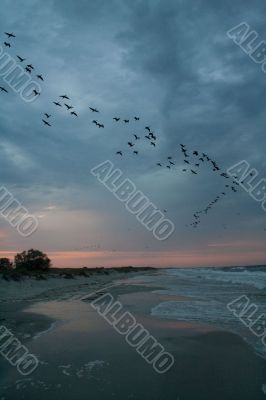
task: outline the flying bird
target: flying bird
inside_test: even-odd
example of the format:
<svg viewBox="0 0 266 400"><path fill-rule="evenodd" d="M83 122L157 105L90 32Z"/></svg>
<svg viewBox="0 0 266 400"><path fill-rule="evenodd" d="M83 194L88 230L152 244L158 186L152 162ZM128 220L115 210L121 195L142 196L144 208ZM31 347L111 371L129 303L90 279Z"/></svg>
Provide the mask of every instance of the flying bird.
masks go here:
<svg viewBox="0 0 266 400"><path fill-rule="evenodd" d="M36 96L40 95L40 91L39 93L38 91L34 89L32 93Z"/></svg>
<svg viewBox="0 0 266 400"><path fill-rule="evenodd" d="M138 153L138 151L133 151L133 153L137 155Z"/></svg>
<svg viewBox="0 0 266 400"><path fill-rule="evenodd" d="M122 156L122 151L117 151L116 154L118 154Z"/></svg>
<svg viewBox="0 0 266 400"><path fill-rule="evenodd" d="M8 38L12 38L10 37L14 38L17 37L12 33L4 32L6 36L7 34Z"/></svg>
<svg viewBox="0 0 266 400"><path fill-rule="evenodd" d="M31 65L33 64L28 64L27 67L33 70L35 68Z"/></svg>
<svg viewBox="0 0 266 400"><path fill-rule="evenodd" d="M18 58L20 62L22 62L26 60L26 58L23 58L17 55L17 59Z"/></svg>
<svg viewBox="0 0 266 400"><path fill-rule="evenodd" d="M129 123L129 120L125 119L124 122L125 123Z"/></svg>
<svg viewBox="0 0 266 400"><path fill-rule="evenodd" d="M4 92L8 93L8 92L4 87L0 87L0 91L4 91Z"/></svg>
<svg viewBox="0 0 266 400"><path fill-rule="evenodd" d="M150 142L151 145L155 147L156 145L154 142Z"/></svg>
<svg viewBox="0 0 266 400"><path fill-rule="evenodd" d="M48 126L51 126L51 124L43 119L42 118L43 123Z"/></svg>
<svg viewBox="0 0 266 400"><path fill-rule="evenodd" d="M30 68L26 67L25 70L29 73L31 73L32 72Z"/></svg>
<svg viewBox="0 0 266 400"><path fill-rule="evenodd" d="M157 163L157 167L158 166L162 167L162 164L161 163Z"/></svg>
<svg viewBox="0 0 266 400"><path fill-rule="evenodd" d="M43 75L36 75L37 78L43 81L44 81L43 77L41 76Z"/></svg>
<svg viewBox="0 0 266 400"><path fill-rule="evenodd" d="M74 107L69 105L65 103L64 104L67 108L69 110L74 108Z"/></svg>
<svg viewBox="0 0 266 400"><path fill-rule="evenodd" d="M48 118L49 118L51 117L52 116L46 113L43 114Z"/></svg>
<svg viewBox="0 0 266 400"><path fill-rule="evenodd" d="M100 128L104 128L104 125L102 124L97 123L98 127Z"/></svg>
<svg viewBox="0 0 266 400"><path fill-rule="evenodd" d="M129 142L128 141L128 145L131 147L135 146L134 145L133 143Z"/></svg>
<svg viewBox="0 0 266 400"><path fill-rule="evenodd" d="M121 119L117 117L114 117L113 120L115 120L117 122Z"/></svg>
<svg viewBox="0 0 266 400"><path fill-rule="evenodd" d="M59 102L52 102L57 106L63 107L62 106Z"/></svg>
<svg viewBox="0 0 266 400"><path fill-rule="evenodd" d="M70 113L70 114L74 116L78 117L77 113L73 111Z"/></svg>
<svg viewBox="0 0 266 400"><path fill-rule="evenodd" d="M95 120L93 120L92 123L95 123L93 124L98 125L98 122Z"/></svg>
<svg viewBox="0 0 266 400"><path fill-rule="evenodd" d="M144 128L150 132L151 131L149 127L147 126Z"/></svg>
<svg viewBox="0 0 266 400"><path fill-rule="evenodd" d="M58 96L63 99L67 99L70 100L70 98L66 95L60 95L62 96Z"/></svg>
<svg viewBox="0 0 266 400"><path fill-rule="evenodd" d="M140 139L140 137L134 134L135 139L138 140Z"/></svg>
<svg viewBox="0 0 266 400"><path fill-rule="evenodd" d="M92 112L100 112L95 108L89 107Z"/></svg>
<svg viewBox="0 0 266 400"><path fill-rule="evenodd" d="M137 122L138 120L139 122L140 118L135 116L134 118Z"/></svg>
<svg viewBox="0 0 266 400"><path fill-rule="evenodd" d="M11 44L7 42L4 42L4 44L5 46L10 48L11 46Z"/></svg>

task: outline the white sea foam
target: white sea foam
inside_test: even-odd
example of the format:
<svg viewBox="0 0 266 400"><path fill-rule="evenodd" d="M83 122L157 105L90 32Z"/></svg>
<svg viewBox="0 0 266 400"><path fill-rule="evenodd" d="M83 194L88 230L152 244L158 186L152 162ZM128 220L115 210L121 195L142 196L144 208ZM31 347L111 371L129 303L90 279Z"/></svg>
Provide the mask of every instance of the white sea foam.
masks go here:
<svg viewBox="0 0 266 400"><path fill-rule="evenodd" d="M166 269L167 274L178 277L183 278L195 278L221 282L246 285L249 286L253 286L261 290L266 288L266 270L258 270L250 268L249 269L241 268L228 269L212 268L196 268L192 269Z"/></svg>
<svg viewBox="0 0 266 400"><path fill-rule="evenodd" d="M228 303L245 294L258 308L258 315L266 314L266 298L265 291L261 289L266 288L266 270L262 267L257 267L253 269L251 268L213 268L173 269L161 270L159 275L153 275L153 286L160 286L161 290L156 290L155 293L168 296L169 300L161 302L151 309L151 313L154 317L212 325L214 328L226 330L238 334L251 345L259 355L266 358L266 348L258 337L235 316L227 308Z"/></svg>

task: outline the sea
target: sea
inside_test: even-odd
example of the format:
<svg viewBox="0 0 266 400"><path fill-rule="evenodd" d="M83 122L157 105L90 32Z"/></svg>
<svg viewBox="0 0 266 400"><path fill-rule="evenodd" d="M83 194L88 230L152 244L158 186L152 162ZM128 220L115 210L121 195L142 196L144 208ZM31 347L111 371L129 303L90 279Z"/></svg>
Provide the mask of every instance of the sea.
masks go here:
<svg viewBox="0 0 266 400"><path fill-rule="evenodd" d="M263 336L259 337L246 325L242 321L239 317L235 315L228 305L239 298L246 299L249 303L243 303L242 311L244 308L244 304L248 304L255 313L249 318L253 322L259 317L266 336L266 266L251 266L253 267L193 268L178 268L160 269L157 274L142 276L141 280L143 284L159 286L161 290L155 290L154 292L162 295L166 295L167 300L159 303L151 309L151 314L155 317L162 319L169 319L179 321L187 321L202 325L203 324L238 334L253 347L258 355L266 359L266 347L262 340Z"/></svg>

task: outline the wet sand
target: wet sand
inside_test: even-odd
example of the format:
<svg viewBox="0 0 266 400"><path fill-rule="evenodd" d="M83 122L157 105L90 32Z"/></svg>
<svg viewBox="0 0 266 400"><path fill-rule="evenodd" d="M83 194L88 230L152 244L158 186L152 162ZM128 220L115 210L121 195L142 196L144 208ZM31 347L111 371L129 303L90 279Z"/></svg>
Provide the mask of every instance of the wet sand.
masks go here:
<svg viewBox="0 0 266 400"><path fill-rule="evenodd" d="M0 359L0 399L6 400L29 399L54 399L61 398L77 400L85 399L102 400L108 399L187 400L261 400L266 398L261 388L265 381L266 371L265 361L256 355L253 349L237 335L219 330L211 326L165 320L161 320L150 315L151 308L166 297L151 293L152 287L121 285L110 289L111 294L120 300L124 308L132 312L135 317L166 349L174 355L175 362L172 368L164 374L159 374L125 341L125 337L118 334L91 306L89 301L74 300L70 301L51 301L31 304L20 315L22 333L30 335L25 341L31 352L39 357L40 366L29 377L23 377L4 359ZM40 332L36 337L37 324ZM31 325L32 331L27 330Z"/></svg>

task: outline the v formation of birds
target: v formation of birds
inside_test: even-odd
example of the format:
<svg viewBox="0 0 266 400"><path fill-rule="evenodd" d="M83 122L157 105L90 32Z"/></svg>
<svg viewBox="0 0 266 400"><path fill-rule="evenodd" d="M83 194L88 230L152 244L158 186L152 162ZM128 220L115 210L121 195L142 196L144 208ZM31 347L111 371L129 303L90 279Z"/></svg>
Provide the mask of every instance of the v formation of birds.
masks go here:
<svg viewBox="0 0 266 400"><path fill-rule="evenodd" d="M202 215L206 214L225 196L230 192L236 193L239 183L235 180L229 177L227 173L222 171L215 161L205 153L203 153L198 150L188 151L186 144L180 144L180 150L182 154L184 166L182 168L182 173L188 173L199 176L202 164L206 165L215 173L227 181L223 189L204 209L196 210L193 216L193 221L186 226L197 228L201 222ZM150 144L151 148L155 148L157 144L157 137L148 125L143 128L143 137L132 133L132 137L127 143L128 148L132 150L133 154L137 156L139 152L137 145L141 139ZM51 102L55 108L64 108L69 112L71 116L79 117L73 106L69 103L72 99L66 94L62 94L55 100ZM136 116L124 119L119 116L113 116L113 123L130 124L140 122L140 117ZM165 160L156 163L156 166L160 168L174 169L175 163L172 156L168 156ZM18 62L22 64L26 72L31 75L35 72L35 67L30 63L27 64L27 59L17 55ZM53 115L44 111L42 121L45 127L52 127L50 119ZM11 41L17 37L12 33L4 32L8 41L4 41L4 46L8 48L12 48ZM97 119L93 119L92 122L97 128L105 128L105 125ZM92 114L99 115L100 111L95 107L89 106L88 109ZM116 151L116 155L122 157L126 154L124 150L120 149ZM39 72L34 75L39 81L44 82L44 78ZM5 87L0 86L0 92L9 93ZM41 93L34 89L32 93L35 96L40 96ZM168 211L164 210L165 214Z"/></svg>

